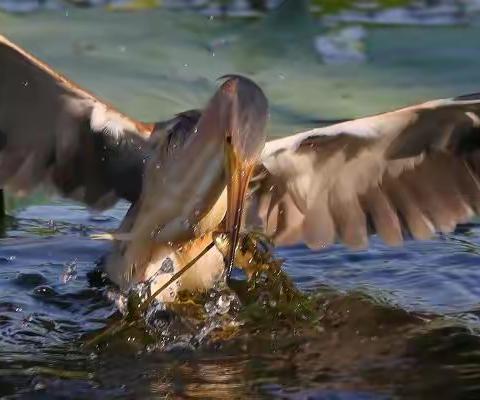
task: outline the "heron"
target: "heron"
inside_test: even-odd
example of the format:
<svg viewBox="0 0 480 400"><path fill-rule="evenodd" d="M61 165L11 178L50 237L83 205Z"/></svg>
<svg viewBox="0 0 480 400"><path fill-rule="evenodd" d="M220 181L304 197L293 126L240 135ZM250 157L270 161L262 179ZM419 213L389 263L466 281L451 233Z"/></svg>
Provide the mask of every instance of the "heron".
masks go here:
<svg viewBox="0 0 480 400"><path fill-rule="evenodd" d="M233 266L240 231L252 229L263 231L278 246L303 243L313 250L323 249L338 241L354 249L367 248L370 236L376 234L388 245L399 246L408 238L424 240L439 232L450 232L480 212L480 93L437 100L310 130L266 142L265 128L268 117L268 102L261 88L248 78L234 75L227 76L203 110L184 111L164 122L144 123L128 117L73 82L4 37L0 38L0 188L23 195L42 183L55 187L61 195L80 201L95 209L106 209L122 198L132 203L117 231L112 233L113 247L104 268L112 281L124 290L139 282L148 281L153 290L165 284L172 275L196 257L210 243L215 232L222 231L230 235L230 249L226 258L215 246L208 249L192 268L161 294L161 301L173 301L179 290L206 290L212 287L225 270Z"/></svg>

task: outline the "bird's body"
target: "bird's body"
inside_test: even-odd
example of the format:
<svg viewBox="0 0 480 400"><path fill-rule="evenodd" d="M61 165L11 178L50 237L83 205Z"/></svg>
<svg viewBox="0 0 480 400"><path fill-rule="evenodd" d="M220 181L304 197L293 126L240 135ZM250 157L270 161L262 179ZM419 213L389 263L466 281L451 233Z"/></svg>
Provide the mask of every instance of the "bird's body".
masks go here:
<svg viewBox="0 0 480 400"><path fill-rule="evenodd" d="M121 227L123 234L117 234L118 240L111 255L107 259L106 271L115 283L125 288L135 282L149 281L152 290L161 285L205 248L212 240L212 232L226 228L223 222L228 212L228 192L226 188L229 179L224 169L229 157L225 152L225 134L234 131L233 136L244 129L237 124L236 118L243 118L242 122L260 126L263 131L266 115L266 103L260 90L251 82L241 77L232 77L225 82L201 114L193 112L177 116L178 120L171 127L163 141L157 142L155 149L146 163L142 191ZM224 260L219 251L212 248L183 276L175 284L176 290L205 289L212 286L224 267ZM161 266L172 263L171 273L157 274ZM242 113L247 103L254 108L252 116ZM237 110L242 102L244 108ZM249 121L253 115L256 122ZM169 297L168 290L164 296Z"/></svg>
<svg viewBox="0 0 480 400"><path fill-rule="evenodd" d="M210 233L183 244L180 244L180 248L167 246L157 247L153 256L149 262L144 274L139 280L140 282L148 281L152 292L156 291L161 287L172 277L174 273L178 272L201 252L213 239L212 234ZM173 301L178 291L204 291L213 287L215 283L220 277L224 269L224 260L223 256L215 246L206 252L190 269L183 274L166 290L161 292L159 296L164 301Z"/></svg>
<svg viewBox="0 0 480 400"><path fill-rule="evenodd" d="M172 241L160 242L151 235L143 235L135 236L134 230L129 232L128 240L119 240L115 243L112 251L106 259L104 267L110 279L122 288L126 290L133 284L140 282L149 282L150 290L154 292L168 281L171 277L200 253L213 240L212 233L220 228L226 212L226 191L223 191L213 207L203 218L195 222L195 215L190 215L191 221L197 226L197 230L187 239ZM205 290L213 286L215 282L220 276L224 268L224 261L223 256L214 246L202 257L169 288L161 293L161 298L165 301L173 300L176 293L180 290ZM128 218L123 222L128 222Z"/></svg>
<svg viewBox="0 0 480 400"><path fill-rule="evenodd" d="M177 268L180 262L196 255L194 251L199 250L204 237L219 227L224 218L226 210L226 197L224 191L226 182L222 169L224 161L223 152L223 142L212 140L203 149L202 157L192 157L195 148L201 148L196 141L202 138L191 129L179 143L174 137L164 144L164 149L153 154L147 162L144 183L145 189L130 211L117 234L118 241L114 246L114 251L107 259L106 270L114 282L125 288L133 282L143 281L152 275L153 265L161 265L165 258L170 258ZM188 147L183 145L193 138ZM170 135L179 135L175 129ZM165 194L158 197L158 193Z"/></svg>
<svg viewBox="0 0 480 400"><path fill-rule="evenodd" d="M278 246L303 242L314 250L340 241L353 248L366 247L370 234L378 234L388 245L400 245L405 238L426 239L438 231L449 232L459 223L467 221L480 212L480 93L435 101L382 114L320 128L265 143L264 127L267 115L267 102L260 88L250 80L236 76L227 77L203 111L184 112L167 121L154 124L138 122L127 117L69 81L0 35L0 186L22 195L41 182L49 183L65 196L79 200L93 208L107 208L121 197L133 203L118 231L113 233L114 243L105 268L110 278L125 290L139 282L150 282L154 291L204 249L218 230L230 233L232 245L227 257L214 247L162 295L164 300L172 300L178 289L201 290L211 287L225 266L231 267L245 204L244 226L265 232Z"/></svg>

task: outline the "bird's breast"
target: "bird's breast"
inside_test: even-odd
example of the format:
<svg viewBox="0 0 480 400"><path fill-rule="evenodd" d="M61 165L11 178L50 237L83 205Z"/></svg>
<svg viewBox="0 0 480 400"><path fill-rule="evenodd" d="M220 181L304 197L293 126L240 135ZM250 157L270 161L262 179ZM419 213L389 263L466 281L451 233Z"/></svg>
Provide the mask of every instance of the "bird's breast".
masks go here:
<svg viewBox="0 0 480 400"><path fill-rule="evenodd" d="M212 234L206 234L201 237L183 244L162 245L157 247L153 253L152 257L145 270L143 280L149 283L151 293L153 293L158 289L168 282L175 273L179 271L201 252L212 240ZM176 294L180 291L186 290L193 291L202 291L210 289L216 282L223 270L224 264L222 254L214 246L187 271L176 281L159 294L158 299L164 302L169 302L174 301Z"/></svg>

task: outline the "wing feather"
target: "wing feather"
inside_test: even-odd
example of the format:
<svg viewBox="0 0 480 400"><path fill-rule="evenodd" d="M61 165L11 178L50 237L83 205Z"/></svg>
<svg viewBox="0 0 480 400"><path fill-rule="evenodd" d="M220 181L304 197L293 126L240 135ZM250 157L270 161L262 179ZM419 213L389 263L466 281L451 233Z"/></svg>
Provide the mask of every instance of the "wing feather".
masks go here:
<svg viewBox="0 0 480 400"><path fill-rule="evenodd" d="M431 238L435 231L451 232L458 223L467 221L480 211L480 99L476 96L461 96L453 99L438 100L386 113L316 129L268 142L263 153L261 163L262 178L256 181L256 190L252 193L249 214L266 223L265 217L255 212L255 204L290 216L288 224L277 222L274 228L270 227L266 232L272 235L277 244L292 244L292 237L284 232L297 229L295 242L305 242L310 248L321 248L340 240L352 248L366 247L369 234L376 233L389 245L400 245L406 236L421 239ZM279 220L279 215L269 215L269 220ZM290 204L283 199L292 198ZM283 240L285 236L290 236L288 241Z"/></svg>
<svg viewBox="0 0 480 400"><path fill-rule="evenodd" d="M149 148L148 138L154 126L130 119L76 85L4 37L0 36L0 186L20 194L28 192L42 182L53 184L63 195L75 198L93 207L103 208L112 204L119 196L134 202L141 189L143 161L148 156Z"/></svg>

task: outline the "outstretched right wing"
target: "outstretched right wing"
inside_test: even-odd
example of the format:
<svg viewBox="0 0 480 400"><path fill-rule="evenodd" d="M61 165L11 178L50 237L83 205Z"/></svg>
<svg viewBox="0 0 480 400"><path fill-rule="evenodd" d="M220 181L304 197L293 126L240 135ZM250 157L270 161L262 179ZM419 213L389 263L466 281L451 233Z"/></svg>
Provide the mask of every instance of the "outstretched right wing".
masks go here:
<svg viewBox="0 0 480 400"><path fill-rule="evenodd" d="M449 99L438 100L382 114L350 121L301 133L272 141L266 144L251 200L249 223L263 228L279 245L303 242L313 249L325 247L338 240L353 248L367 247L369 234L378 233L388 245L402 244L404 236L412 236L417 239L427 239L436 231L451 232L458 223L466 222L480 212L480 93Z"/></svg>

